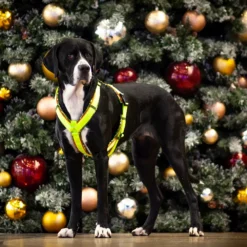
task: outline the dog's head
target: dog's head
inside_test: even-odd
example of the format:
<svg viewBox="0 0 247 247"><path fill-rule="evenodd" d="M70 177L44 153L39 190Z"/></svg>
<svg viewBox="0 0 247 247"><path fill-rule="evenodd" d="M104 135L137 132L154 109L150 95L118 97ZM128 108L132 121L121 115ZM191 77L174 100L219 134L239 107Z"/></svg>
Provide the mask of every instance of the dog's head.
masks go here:
<svg viewBox="0 0 247 247"><path fill-rule="evenodd" d="M93 75L95 73L99 70L103 60L102 55L95 47L93 43L79 38L66 38L60 43L54 46L46 55L43 60L44 66L55 75L58 79L60 85L67 84L74 86L78 85L80 83L84 85L89 85Z"/></svg>

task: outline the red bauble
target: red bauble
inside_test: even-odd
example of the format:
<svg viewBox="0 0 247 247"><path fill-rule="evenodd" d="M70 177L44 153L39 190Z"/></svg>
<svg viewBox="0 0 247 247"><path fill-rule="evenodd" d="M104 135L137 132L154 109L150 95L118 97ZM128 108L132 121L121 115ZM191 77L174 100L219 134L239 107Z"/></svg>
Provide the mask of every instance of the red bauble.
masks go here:
<svg viewBox="0 0 247 247"><path fill-rule="evenodd" d="M166 74L167 81L170 85L174 92L183 96L187 96L191 95L196 91L200 84L201 80L201 73L199 69L196 65L189 64L188 62L175 62L168 67L167 76Z"/></svg>
<svg viewBox="0 0 247 247"><path fill-rule="evenodd" d="M114 79L116 83L120 83L131 82L136 81L138 77L136 71L131 68L127 67L129 68L124 68L119 70L114 76Z"/></svg>
<svg viewBox="0 0 247 247"><path fill-rule="evenodd" d="M229 160L229 167L233 167L235 166L237 162L242 161L245 166L247 166L247 155L243 153L239 152L241 153L236 153L232 155L232 156Z"/></svg>
<svg viewBox="0 0 247 247"><path fill-rule="evenodd" d="M22 189L26 189L29 191L33 191L38 188L38 186L42 184L45 180L46 176L46 171L47 169L45 160L41 158L36 156L20 155L15 158L15 159L12 164L11 170L11 174L14 181L14 184L18 187Z"/></svg>

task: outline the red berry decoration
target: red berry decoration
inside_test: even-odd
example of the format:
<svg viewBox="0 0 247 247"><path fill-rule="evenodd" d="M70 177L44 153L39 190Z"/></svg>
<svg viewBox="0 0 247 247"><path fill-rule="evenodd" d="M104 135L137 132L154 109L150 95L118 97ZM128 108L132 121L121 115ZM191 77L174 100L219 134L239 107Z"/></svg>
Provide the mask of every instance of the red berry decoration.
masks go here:
<svg viewBox="0 0 247 247"><path fill-rule="evenodd" d="M131 82L136 81L138 77L137 74L134 69L127 67L129 68L125 68L121 69L115 74L114 78L116 83L120 83Z"/></svg>
<svg viewBox="0 0 247 247"><path fill-rule="evenodd" d="M242 161L245 166L247 166L247 155L243 153L239 152L241 153L236 153L232 155L232 156L229 160L229 167L234 167L237 163L238 162Z"/></svg>
<svg viewBox="0 0 247 247"><path fill-rule="evenodd" d="M38 188L38 186L42 184L45 180L46 176L46 171L47 169L45 160L41 158L36 156L20 155L15 158L15 159L12 164L11 170L11 174L14 181L14 184L18 187L22 189L25 189L29 191L33 191Z"/></svg>
<svg viewBox="0 0 247 247"><path fill-rule="evenodd" d="M166 77L168 82L172 88L174 92L183 96L189 96L193 94L196 91L200 84L201 80L201 73L199 69L196 65L189 64L188 62L175 62L168 67L167 75Z"/></svg>

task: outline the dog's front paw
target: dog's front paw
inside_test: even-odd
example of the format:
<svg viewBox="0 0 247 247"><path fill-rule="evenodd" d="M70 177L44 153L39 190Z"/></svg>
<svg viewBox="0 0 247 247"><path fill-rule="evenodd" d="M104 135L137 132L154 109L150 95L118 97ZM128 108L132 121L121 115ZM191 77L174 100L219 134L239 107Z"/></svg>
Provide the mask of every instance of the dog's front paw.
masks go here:
<svg viewBox="0 0 247 247"><path fill-rule="evenodd" d="M111 230L108 228L101 227L98 223L95 230L95 238L111 238Z"/></svg>
<svg viewBox="0 0 247 247"><path fill-rule="evenodd" d="M64 228L60 230L57 236L60 238L74 238L75 236L74 231L71 229L68 228Z"/></svg>
<svg viewBox="0 0 247 247"><path fill-rule="evenodd" d="M189 231L189 235L192 236L204 236L204 232L200 230L198 229L200 228L194 227L190 227Z"/></svg>
<svg viewBox="0 0 247 247"><path fill-rule="evenodd" d="M135 236L147 236L150 234L142 227L138 227L140 228L137 228L132 231L132 235Z"/></svg>

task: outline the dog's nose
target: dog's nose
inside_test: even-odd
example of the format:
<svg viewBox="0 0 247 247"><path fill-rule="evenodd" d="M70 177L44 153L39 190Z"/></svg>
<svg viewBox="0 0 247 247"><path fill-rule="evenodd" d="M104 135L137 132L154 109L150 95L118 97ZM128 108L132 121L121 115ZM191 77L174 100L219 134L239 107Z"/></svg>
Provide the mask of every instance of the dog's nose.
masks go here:
<svg viewBox="0 0 247 247"><path fill-rule="evenodd" d="M84 64L80 65L78 65L78 69L82 71L82 72L86 72L89 71L90 67L88 65Z"/></svg>

